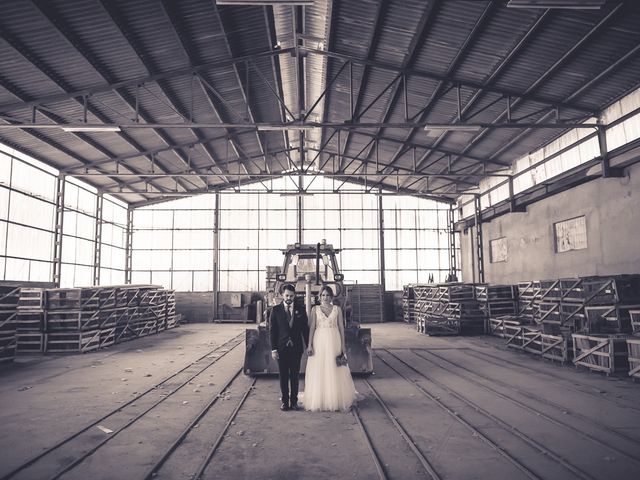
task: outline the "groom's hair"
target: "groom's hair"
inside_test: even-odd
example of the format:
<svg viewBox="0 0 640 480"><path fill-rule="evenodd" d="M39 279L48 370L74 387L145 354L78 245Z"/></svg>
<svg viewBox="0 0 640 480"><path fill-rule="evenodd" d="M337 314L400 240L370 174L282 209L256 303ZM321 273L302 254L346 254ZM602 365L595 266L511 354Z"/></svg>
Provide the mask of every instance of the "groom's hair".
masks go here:
<svg viewBox="0 0 640 480"><path fill-rule="evenodd" d="M289 290L290 291L294 293L295 293L295 289L294 285L290 284L285 284L282 288L282 292Z"/></svg>

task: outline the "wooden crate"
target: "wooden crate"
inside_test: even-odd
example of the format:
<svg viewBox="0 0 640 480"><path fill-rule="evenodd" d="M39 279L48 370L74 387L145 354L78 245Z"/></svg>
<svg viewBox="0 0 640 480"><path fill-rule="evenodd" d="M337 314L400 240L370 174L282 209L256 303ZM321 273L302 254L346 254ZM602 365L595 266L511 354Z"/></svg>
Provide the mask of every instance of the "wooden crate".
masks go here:
<svg viewBox="0 0 640 480"><path fill-rule="evenodd" d="M0 285L0 310L15 310L18 304L20 292L20 287L12 286Z"/></svg>
<svg viewBox="0 0 640 480"><path fill-rule="evenodd" d="M461 323L459 319L453 319L445 317L426 316L424 320L425 324L424 329L426 334L433 336L442 335L459 335L461 332Z"/></svg>
<svg viewBox="0 0 640 480"><path fill-rule="evenodd" d="M18 330L42 332L44 328L44 310L34 310L18 309L16 316L16 329Z"/></svg>
<svg viewBox="0 0 640 480"><path fill-rule="evenodd" d="M629 371L629 375L635 379L640 377L640 338L635 338L631 337L626 339L628 351Z"/></svg>
<svg viewBox="0 0 640 480"><path fill-rule="evenodd" d="M630 319L632 331L635 335L640 335L640 309L636 310L629 310Z"/></svg>
<svg viewBox="0 0 640 480"><path fill-rule="evenodd" d="M100 310L95 310L91 311L85 310L46 310L44 314L44 332L71 331L88 331L97 329L101 327L101 321Z"/></svg>
<svg viewBox="0 0 640 480"><path fill-rule="evenodd" d="M98 349L100 346L100 330L96 330L73 332L54 332L45 334L45 353L82 353Z"/></svg>
<svg viewBox="0 0 640 480"><path fill-rule="evenodd" d="M0 310L0 332L5 331L15 331L17 323L17 309L11 310Z"/></svg>
<svg viewBox="0 0 640 480"><path fill-rule="evenodd" d="M166 324L165 329L170 329L179 326L182 321L182 314L174 314L173 316L169 316L168 315Z"/></svg>
<svg viewBox="0 0 640 480"><path fill-rule="evenodd" d="M640 307L637 305L594 305L585 307L586 322L585 322L588 333L604 333L611 334L632 333L631 312Z"/></svg>
<svg viewBox="0 0 640 480"><path fill-rule="evenodd" d="M115 344L116 338L116 328L114 325L113 327L100 329L99 342L99 348L107 347Z"/></svg>
<svg viewBox="0 0 640 480"><path fill-rule="evenodd" d="M567 363L571 357L571 345L568 338L558 335L552 335L543 333L541 334L542 344L541 356L545 358L563 363Z"/></svg>
<svg viewBox="0 0 640 480"><path fill-rule="evenodd" d="M516 315L518 312L518 304L517 300L491 300L487 302L481 302L479 306L481 311L488 317L494 317L506 315Z"/></svg>
<svg viewBox="0 0 640 480"><path fill-rule="evenodd" d="M40 331L34 332L17 330L16 333L16 353L20 354L21 353L29 354L42 353L44 350L44 334Z"/></svg>
<svg viewBox="0 0 640 480"><path fill-rule="evenodd" d="M27 310L31 311L36 310L40 310L44 309L45 304L44 297L44 289L40 288L21 288L17 306L18 310Z"/></svg>
<svg viewBox="0 0 640 480"><path fill-rule="evenodd" d="M628 372L629 368L627 345L626 341L627 337L623 335L594 335L572 334L574 356L573 363L577 366L583 366L592 370L605 372L608 375L622 371Z"/></svg>
<svg viewBox="0 0 640 480"><path fill-rule="evenodd" d="M0 330L0 362L5 362L12 361L15 357L17 340L16 335L16 331L4 330Z"/></svg>
<svg viewBox="0 0 640 480"><path fill-rule="evenodd" d="M598 304L611 305L622 303L640 303L640 275L619 275L621 276L601 277L585 277L582 282L586 303L594 305Z"/></svg>

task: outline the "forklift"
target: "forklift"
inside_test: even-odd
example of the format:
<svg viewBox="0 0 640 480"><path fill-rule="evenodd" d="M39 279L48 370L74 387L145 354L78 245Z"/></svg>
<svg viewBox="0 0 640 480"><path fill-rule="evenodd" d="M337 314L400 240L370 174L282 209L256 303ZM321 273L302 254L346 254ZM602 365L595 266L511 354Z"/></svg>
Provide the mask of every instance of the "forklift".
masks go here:
<svg viewBox="0 0 640 480"><path fill-rule="evenodd" d="M321 244L297 244L289 245L283 251L284 261L281 273L277 274L273 291L268 293L262 311L262 320L255 329L246 329L244 373L251 376L278 373L278 364L271 356L271 348L269 336L269 319L272 308L282 301L282 287L287 284L293 284L296 291L294 303L298 308L305 308L309 318L312 306L319 304L319 293L326 284L335 292L333 303L340 306L343 312L345 339L349 368L352 373L369 374L373 372L370 328L361 328L359 323L352 321L351 307L344 281L344 276L340 273L336 256L340 251L323 240ZM301 364L301 372L305 370L307 355L305 350Z"/></svg>

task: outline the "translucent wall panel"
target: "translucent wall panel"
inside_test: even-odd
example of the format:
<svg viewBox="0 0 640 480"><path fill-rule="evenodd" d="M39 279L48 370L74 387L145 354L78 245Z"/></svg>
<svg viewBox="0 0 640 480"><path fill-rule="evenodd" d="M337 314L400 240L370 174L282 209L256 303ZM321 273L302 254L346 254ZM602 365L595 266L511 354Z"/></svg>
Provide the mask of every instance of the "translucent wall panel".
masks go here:
<svg viewBox="0 0 640 480"><path fill-rule="evenodd" d="M101 233L100 280L100 285L119 285L125 283L126 232L127 212L127 206L110 196L103 197Z"/></svg>
<svg viewBox="0 0 640 480"><path fill-rule="evenodd" d="M181 291L207 291L213 288L214 196L210 195L202 195L135 209L133 215L132 252L132 283L150 283ZM126 209L123 218L126 220Z"/></svg>
<svg viewBox="0 0 640 480"><path fill-rule="evenodd" d="M209 290L213 288L213 194L190 198L134 210L132 282L171 282L165 286L179 290ZM266 266L282 266L283 258L281 250L297 241L297 198L263 193L231 194L221 193L219 221L219 288L223 291L260 291L266 288ZM314 244L323 240L342 250L337 261L348 283L380 283L379 197L373 195L341 194L329 193L302 197L302 242ZM448 206L411 197L389 198L392 211L384 215L389 224L385 239L392 247L390 288L400 289L404 284L432 274L438 279L448 274ZM333 189L332 180L316 178L312 189ZM285 189L288 179L270 181L274 189ZM362 191L362 186L353 186L354 191ZM263 187L255 185L256 192Z"/></svg>
<svg viewBox="0 0 640 480"><path fill-rule="evenodd" d="M43 165L39 162L20 155L20 159L14 154L0 153L0 230L0 257L2 261L0 272L0 279L31 281L52 281L55 213L55 202L57 179L57 171ZM72 246L72 250L67 251L67 258L86 255L86 244ZM79 223L75 220L69 224L76 231ZM89 257L92 257L92 249L89 247Z"/></svg>
<svg viewBox="0 0 640 480"><path fill-rule="evenodd" d="M283 261L281 250L296 242L297 232L297 197L282 197L278 195L262 194L220 195L219 274L220 290L225 291L264 290L266 286L266 266L281 266ZM272 182L273 188L280 189L287 188L288 179L279 179Z"/></svg>
<svg viewBox="0 0 640 480"><path fill-rule="evenodd" d="M427 283L431 276L434 282L443 282L450 270L448 224L449 206L433 201L413 197L393 196L383 196L385 256L386 286L387 290L401 290L403 285L416 282Z"/></svg>

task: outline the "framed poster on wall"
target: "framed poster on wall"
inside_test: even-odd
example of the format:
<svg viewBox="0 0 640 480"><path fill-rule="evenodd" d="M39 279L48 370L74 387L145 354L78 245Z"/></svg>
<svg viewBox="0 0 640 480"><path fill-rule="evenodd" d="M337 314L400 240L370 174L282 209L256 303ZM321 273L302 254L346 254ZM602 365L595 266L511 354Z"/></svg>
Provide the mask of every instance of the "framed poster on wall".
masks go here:
<svg viewBox="0 0 640 480"><path fill-rule="evenodd" d="M581 216L570 219L554 223L554 231L556 251L557 253L561 253L573 250L587 249L587 240L586 221L585 216Z"/></svg>
<svg viewBox="0 0 640 480"><path fill-rule="evenodd" d="M502 237L490 241L490 259L491 263L503 262L507 262L508 258L507 237Z"/></svg>

